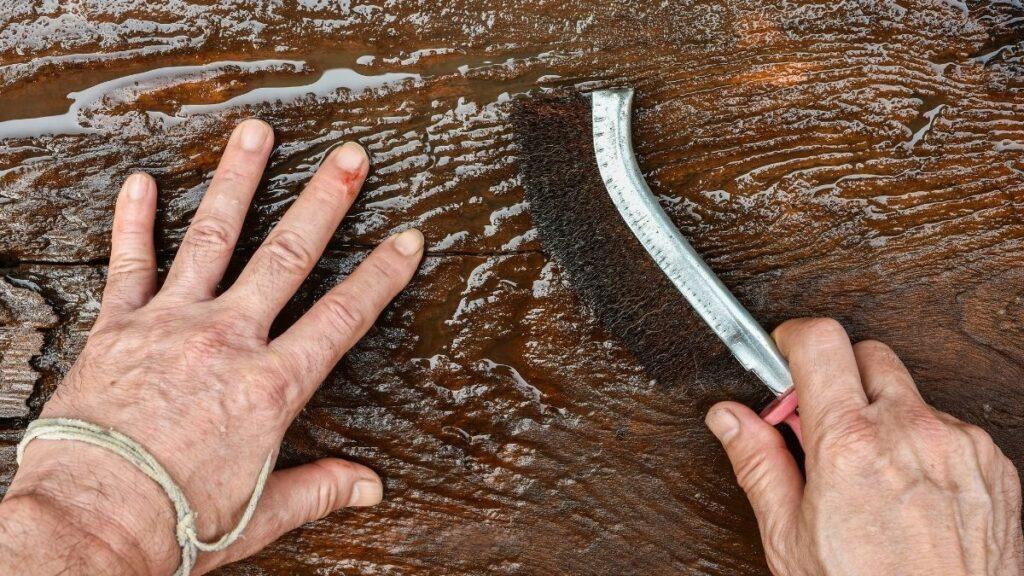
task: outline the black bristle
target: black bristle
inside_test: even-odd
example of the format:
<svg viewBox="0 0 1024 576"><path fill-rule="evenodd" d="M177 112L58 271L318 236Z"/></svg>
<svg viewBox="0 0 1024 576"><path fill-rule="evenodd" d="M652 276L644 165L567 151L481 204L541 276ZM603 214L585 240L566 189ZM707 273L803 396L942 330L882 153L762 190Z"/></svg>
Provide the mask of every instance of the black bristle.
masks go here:
<svg viewBox="0 0 1024 576"><path fill-rule="evenodd" d="M716 375L728 364L738 366L721 343L714 337L628 229L605 190L593 149L590 100L577 92L526 97L513 104L512 120L520 156L520 170L532 216L545 250L555 259L578 294L615 337L624 343L651 376L664 385L699 385L701 371L714 366ZM738 380L742 371L735 370Z"/></svg>

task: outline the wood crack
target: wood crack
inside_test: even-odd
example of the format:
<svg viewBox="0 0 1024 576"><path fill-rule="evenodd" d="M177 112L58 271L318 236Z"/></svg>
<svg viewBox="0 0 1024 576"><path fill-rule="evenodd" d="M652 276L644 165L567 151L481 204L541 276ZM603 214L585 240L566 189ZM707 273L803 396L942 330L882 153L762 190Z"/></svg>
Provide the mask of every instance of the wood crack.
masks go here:
<svg viewBox="0 0 1024 576"><path fill-rule="evenodd" d="M75 260L28 259L9 258L0 260L0 273L17 268L33 266L66 267L106 267L108 260L107 256L102 258ZM497 250L432 250L428 248L425 252L426 257L481 257L485 258L537 254L544 254L540 248L527 249ZM346 245L328 247L323 256L372 251L377 245L365 244L350 244ZM161 251L158 255L158 261L168 264L173 261L175 250ZM237 252L236 257L241 256L248 258L255 250L245 250Z"/></svg>

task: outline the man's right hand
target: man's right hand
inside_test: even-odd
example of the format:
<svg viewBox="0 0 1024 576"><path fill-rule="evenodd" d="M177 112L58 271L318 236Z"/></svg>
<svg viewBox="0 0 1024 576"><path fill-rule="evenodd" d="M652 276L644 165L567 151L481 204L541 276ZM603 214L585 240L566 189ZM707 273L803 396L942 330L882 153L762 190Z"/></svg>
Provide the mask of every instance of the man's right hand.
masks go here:
<svg viewBox="0 0 1024 576"><path fill-rule="evenodd" d="M742 488L746 491L758 521L769 565L776 576L844 575L957 576L962 575L1024 575L1024 546L1021 523L1021 485L1016 469L984 431L926 405L907 370L891 349L875 340L852 344L841 325L829 319L804 319L785 322L773 334L783 354L788 358L800 403L804 437L806 481L778 431L745 406L732 402L719 403L709 411L706 423L723 444Z"/></svg>

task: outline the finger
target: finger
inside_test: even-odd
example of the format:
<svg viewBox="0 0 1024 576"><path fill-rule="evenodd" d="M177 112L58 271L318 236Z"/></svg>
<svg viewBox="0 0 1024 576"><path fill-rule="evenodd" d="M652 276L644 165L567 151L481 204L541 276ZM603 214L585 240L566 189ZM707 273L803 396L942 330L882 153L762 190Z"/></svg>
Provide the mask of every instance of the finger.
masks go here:
<svg viewBox="0 0 1024 576"><path fill-rule="evenodd" d="M706 418L707 425L722 444L732 465L737 481L746 493L756 516L762 535L766 538L793 538L798 525L797 520L803 495L804 479L781 434L747 407L733 402L721 402L710 409ZM766 548L777 550L788 550L787 542L766 542Z"/></svg>
<svg viewBox="0 0 1024 576"><path fill-rule="evenodd" d="M180 293L195 299L212 298L230 260L254 193L261 178L273 144L273 133L271 127L263 121L251 119L240 123L232 133L211 183L193 218L166 278L164 290Z"/></svg>
<svg viewBox="0 0 1024 576"><path fill-rule="evenodd" d="M923 401L911 375L894 351L883 343L872 340L857 342L853 347L858 369L866 395L871 402L887 399L902 403L909 402L919 403Z"/></svg>
<svg viewBox="0 0 1024 576"><path fill-rule="evenodd" d="M274 472L269 478L257 509L242 538L222 552L201 556L199 571L203 572L252 555L287 533L309 522L323 518L332 512L345 507L363 507L376 505L381 501L383 492L382 482L374 471L362 465L339 459L325 458L311 463Z"/></svg>
<svg viewBox="0 0 1024 576"><path fill-rule="evenodd" d="M135 173L126 180L119 194L115 208L111 240L111 249L107 280L102 299L102 314L116 314L129 312L146 304L155 294L157 269L153 235L156 210L156 184L147 173Z"/></svg>
<svg viewBox="0 0 1024 576"><path fill-rule="evenodd" d="M323 163L296 201L269 235L225 296L237 301L267 329L280 310L296 292L316 263L358 193L367 174L369 162L365 151L357 143L349 142L333 152Z"/></svg>
<svg viewBox="0 0 1024 576"><path fill-rule="evenodd" d="M309 385L302 395L306 399L347 350L351 348L366 332L384 308L409 282L423 254L424 237L418 230L412 229L391 237L379 246L353 271L351 275L322 298L288 330L270 344L272 352L293 368L295 377Z"/></svg>
<svg viewBox="0 0 1024 576"><path fill-rule="evenodd" d="M801 417L804 422L806 436L813 441L817 430L822 428L821 423L830 417L841 417L868 405L850 340L842 326L835 320L824 318L790 320L782 324L772 334L783 355L788 359L799 400Z"/></svg>

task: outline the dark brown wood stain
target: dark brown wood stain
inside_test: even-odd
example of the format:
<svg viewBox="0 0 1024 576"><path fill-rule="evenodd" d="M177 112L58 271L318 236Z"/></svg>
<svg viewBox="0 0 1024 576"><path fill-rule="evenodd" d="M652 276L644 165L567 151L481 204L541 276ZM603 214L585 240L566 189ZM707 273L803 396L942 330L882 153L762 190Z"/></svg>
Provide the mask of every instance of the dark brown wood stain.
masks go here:
<svg viewBox="0 0 1024 576"><path fill-rule="evenodd" d="M325 153L348 138L360 141L373 156L374 171L361 198L279 330L390 233L412 224L423 228L432 247L421 273L363 343L345 358L287 434L282 466L334 454L365 462L387 478L386 502L373 510L340 512L295 532L254 558L221 571L225 574L766 574L751 513L718 448L702 424L702 410L722 396L758 402L760 391L723 354L682 358L675 385L653 383L632 356L577 299L563 273L542 252L518 173L521 150L508 117L515 97L534 90L631 84L637 91L634 144L648 180L681 230L768 327L788 317L822 313L840 318L854 336L889 342L910 366L927 399L958 417L983 426L1018 465L1024 464L1021 312L1024 188L1020 8L1005 3L708 1L675 3L418 1L396 4L256 1L244 3L174 0L80 5L7 3L0 10L0 396L0 486L13 473L13 443L79 351L97 309L114 197L122 179L138 168L152 172L160 183L160 262L168 264L208 181L231 125L255 115L274 124L279 142L237 258L242 262L289 204ZM706 332L674 336L707 344Z"/></svg>

